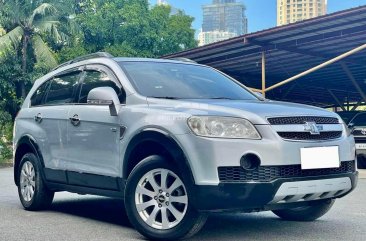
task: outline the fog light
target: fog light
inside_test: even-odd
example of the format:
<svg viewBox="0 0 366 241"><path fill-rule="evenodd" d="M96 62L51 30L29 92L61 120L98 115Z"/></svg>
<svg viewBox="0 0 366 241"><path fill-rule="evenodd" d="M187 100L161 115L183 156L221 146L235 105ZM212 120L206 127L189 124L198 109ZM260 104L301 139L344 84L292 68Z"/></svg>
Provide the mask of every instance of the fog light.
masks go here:
<svg viewBox="0 0 366 241"><path fill-rule="evenodd" d="M252 170L256 169L260 166L261 162L259 157L257 155L249 153L249 154L244 155L240 160L240 164L243 169L246 170Z"/></svg>

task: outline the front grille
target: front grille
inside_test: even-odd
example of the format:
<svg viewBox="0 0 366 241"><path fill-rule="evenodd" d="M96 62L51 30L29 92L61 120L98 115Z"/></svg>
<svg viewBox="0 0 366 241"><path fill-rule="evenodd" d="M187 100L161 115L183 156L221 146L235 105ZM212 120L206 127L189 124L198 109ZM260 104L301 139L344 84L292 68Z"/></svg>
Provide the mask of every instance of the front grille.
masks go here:
<svg viewBox="0 0 366 241"><path fill-rule="evenodd" d="M358 144L362 143L366 143L366 137L365 139L366 135L365 137L354 137L356 143Z"/></svg>
<svg viewBox="0 0 366 241"><path fill-rule="evenodd" d="M305 124L305 122L314 122L317 124L339 124L339 122L337 118L331 117L325 117L305 116L298 116L296 117L278 117L268 118L268 122L272 125L286 125L301 124Z"/></svg>
<svg viewBox="0 0 366 241"><path fill-rule="evenodd" d="M298 140L327 140L340 138L342 135L342 131L331 131L327 132L319 132L321 133L317 135L313 135L309 133L311 132L277 132L279 136L280 136L285 139Z"/></svg>
<svg viewBox="0 0 366 241"><path fill-rule="evenodd" d="M355 130L351 133L356 136L356 135L359 136L365 136L366 138L366 131L364 135L362 132L362 130Z"/></svg>
<svg viewBox="0 0 366 241"><path fill-rule="evenodd" d="M244 170L242 167L218 167L219 178L220 182L232 183L243 182L249 182L253 181L258 182L269 182L281 178L311 177L312 176L323 176L335 174L339 174L350 173L355 172L355 161L347 161L342 163L339 168L316 169L306 170L302 170L300 165L274 166L260 166L258 169L251 171Z"/></svg>

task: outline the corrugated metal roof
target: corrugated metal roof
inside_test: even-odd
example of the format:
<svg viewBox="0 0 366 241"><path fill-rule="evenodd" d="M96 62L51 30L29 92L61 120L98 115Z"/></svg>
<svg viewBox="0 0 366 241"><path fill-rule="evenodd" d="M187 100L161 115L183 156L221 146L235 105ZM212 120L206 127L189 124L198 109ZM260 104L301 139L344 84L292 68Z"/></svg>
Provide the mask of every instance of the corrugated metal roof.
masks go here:
<svg viewBox="0 0 366 241"><path fill-rule="evenodd" d="M211 66L231 75L250 87L261 88L261 53L265 50L267 60L266 69L267 87L288 78L366 43L366 6L359 7L279 27L269 29L241 36L163 57L163 58L182 57L191 59L199 63ZM325 68L279 88L268 92L268 98L278 100L290 101L311 104L324 107L335 105L335 101L328 90L330 90L342 101L358 102L361 98L338 62ZM366 51L362 51L343 60L347 65L365 93L366 91Z"/></svg>

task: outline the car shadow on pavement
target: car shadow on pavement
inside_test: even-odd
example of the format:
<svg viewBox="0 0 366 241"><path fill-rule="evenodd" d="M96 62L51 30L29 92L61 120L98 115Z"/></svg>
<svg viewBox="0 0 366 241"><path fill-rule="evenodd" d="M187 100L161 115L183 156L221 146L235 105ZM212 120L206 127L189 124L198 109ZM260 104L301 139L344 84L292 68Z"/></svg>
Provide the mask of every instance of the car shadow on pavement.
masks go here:
<svg viewBox="0 0 366 241"><path fill-rule="evenodd" d="M326 221L320 220L313 222L295 222L285 221L279 218L270 212L265 212L263 213L253 213L231 214L211 214L201 232L194 236L192 240L208 240L212 241L217 240L231 240L235 241L242 240L299 240L299 236L306 240L313 240L316 235L316 232L321 232L322 228L326 227Z"/></svg>
<svg viewBox="0 0 366 241"><path fill-rule="evenodd" d="M274 240L294 240L298 237L304 237L313 238L312 235L317 232L326 231L330 226L327 221L322 220L314 222L288 222L282 220L268 212L257 214L214 214L210 215L203 229L195 236L190 240L263 240L267 239ZM63 200L58 200L53 203L50 211L59 212L65 214L73 215L84 218L130 228L132 227L127 217L124 207L123 200L119 199L105 198L91 196L86 198L69 199ZM142 236L139 237L144 240Z"/></svg>
<svg viewBox="0 0 366 241"><path fill-rule="evenodd" d="M133 227L128 220L125 210L123 200L119 199L105 198L97 197L93 197L74 199L60 200L54 201L49 211L53 211L85 218L117 225L128 227Z"/></svg>

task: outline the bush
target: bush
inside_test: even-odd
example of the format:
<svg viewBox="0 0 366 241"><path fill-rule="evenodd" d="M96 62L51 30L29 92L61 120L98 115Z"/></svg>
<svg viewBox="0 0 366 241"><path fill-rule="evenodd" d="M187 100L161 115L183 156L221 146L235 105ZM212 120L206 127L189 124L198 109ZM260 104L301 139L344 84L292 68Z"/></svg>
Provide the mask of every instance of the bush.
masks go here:
<svg viewBox="0 0 366 241"><path fill-rule="evenodd" d="M7 143L2 140L0 140L0 164L3 163L7 163L11 161L12 155L12 150L11 146L7 145L9 144Z"/></svg>
<svg viewBox="0 0 366 241"><path fill-rule="evenodd" d="M12 157L12 149L11 142L12 144L13 126L12 119L10 114L6 112L0 110L0 163L4 163L9 162Z"/></svg>

